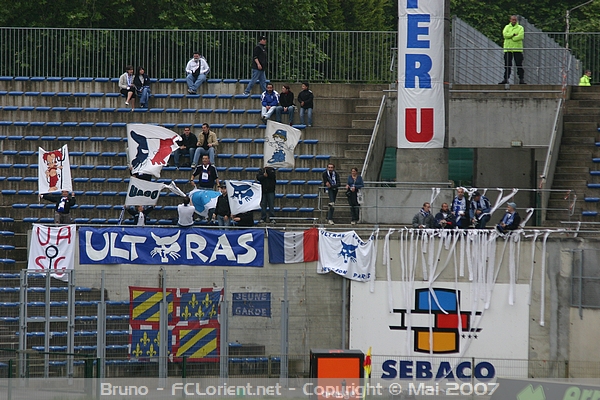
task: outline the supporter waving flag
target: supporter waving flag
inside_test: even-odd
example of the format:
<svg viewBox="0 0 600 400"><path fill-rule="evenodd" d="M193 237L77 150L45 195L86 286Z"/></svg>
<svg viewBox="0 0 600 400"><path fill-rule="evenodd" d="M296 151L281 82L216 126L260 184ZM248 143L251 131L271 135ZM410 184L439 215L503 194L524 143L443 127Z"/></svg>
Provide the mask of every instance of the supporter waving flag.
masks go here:
<svg viewBox="0 0 600 400"><path fill-rule="evenodd" d="M132 174L147 174L159 177L163 166L167 165L169 157L174 150L178 149L177 141L180 140L180 136L171 130L158 126L147 124L127 124L128 152L128 156L131 164Z"/></svg>
<svg viewBox="0 0 600 400"><path fill-rule="evenodd" d="M38 190L40 195L60 191L72 191L72 185L70 169L70 164L67 145L64 145L61 149L49 151L45 151L43 148L39 147L38 166Z"/></svg>

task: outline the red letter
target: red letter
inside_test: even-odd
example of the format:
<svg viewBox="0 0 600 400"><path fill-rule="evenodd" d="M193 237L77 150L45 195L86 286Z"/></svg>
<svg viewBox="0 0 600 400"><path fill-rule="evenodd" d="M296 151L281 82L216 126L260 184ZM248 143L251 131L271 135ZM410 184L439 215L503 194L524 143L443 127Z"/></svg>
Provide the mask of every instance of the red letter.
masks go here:
<svg viewBox="0 0 600 400"><path fill-rule="evenodd" d="M406 108L405 111L405 137L409 142L418 143L430 142L434 134L434 110L431 108L425 108L421 109L421 131L417 133L417 109L412 108L410 109Z"/></svg>
<svg viewBox="0 0 600 400"><path fill-rule="evenodd" d="M36 233L37 233L37 235L38 241L41 246L45 246L49 244L51 237L50 231L50 227L46 227L47 229L47 237L45 242L42 242L40 232L41 234L41 228L39 225Z"/></svg>
<svg viewBox="0 0 600 400"><path fill-rule="evenodd" d="M59 245L60 240L63 239L67 239L69 244L70 244L71 240L71 228L68 226L63 227L59 228L58 235L57 233L56 245ZM63 228L67 230L66 235L62 235Z"/></svg>

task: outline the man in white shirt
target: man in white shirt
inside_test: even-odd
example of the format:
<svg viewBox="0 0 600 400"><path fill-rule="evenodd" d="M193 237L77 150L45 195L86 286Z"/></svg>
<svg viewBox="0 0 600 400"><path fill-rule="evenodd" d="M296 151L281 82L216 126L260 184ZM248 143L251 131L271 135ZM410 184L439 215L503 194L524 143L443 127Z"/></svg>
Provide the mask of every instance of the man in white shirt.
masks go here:
<svg viewBox="0 0 600 400"><path fill-rule="evenodd" d="M194 207L190 205L190 199L187 195L183 200L183 203L178 205L178 225L181 227L189 227L193 226L194 221L193 219L195 211Z"/></svg>
<svg viewBox="0 0 600 400"><path fill-rule="evenodd" d="M201 85L201 84L205 82L208 74L210 70L209 66L205 58L201 56L198 52L194 52L193 57L186 65L186 77L188 88L188 94L195 94Z"/></svg>

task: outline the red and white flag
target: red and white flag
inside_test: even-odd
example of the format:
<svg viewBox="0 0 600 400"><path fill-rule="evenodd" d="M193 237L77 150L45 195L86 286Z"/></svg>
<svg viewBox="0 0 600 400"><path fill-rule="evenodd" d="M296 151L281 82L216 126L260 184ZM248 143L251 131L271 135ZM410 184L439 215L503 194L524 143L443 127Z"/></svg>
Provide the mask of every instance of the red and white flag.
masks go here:
<svg viewBox="0 0 600 400"><path fill-rule="evenodd" d="M47 151L40 147L38 153L38 191L40 195L60 191L72 191L72 185L70 167L70 163L67 145L64 145L61 149L49 151Z"/></svg>
<svg viewBox="0 0 600 400"><path fill-rule="evenodd" d="M132 174L147 174L159 177L163 166L168 165L168 161L172 152L178 148L176 142L181 139L178 134L166 128L154 125L146 124L127 124L128 150L128 155L132 169Z"/></svg>

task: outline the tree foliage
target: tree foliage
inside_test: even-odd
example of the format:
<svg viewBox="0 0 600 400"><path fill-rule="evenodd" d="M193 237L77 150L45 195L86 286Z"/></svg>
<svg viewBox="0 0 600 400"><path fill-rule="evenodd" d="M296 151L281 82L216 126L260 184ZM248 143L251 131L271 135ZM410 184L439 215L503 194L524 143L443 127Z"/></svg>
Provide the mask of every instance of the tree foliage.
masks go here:
<svg viewBox="0 0 600 400"><path fill-rule="evenodd" d="M13 1L3 0L0 9L0 26L27 27L94 28L131 29L167 29L230 30L235 29L250 30L395 30L397 0L239 0L217 1L183 0L83 0L78 1L56 0L19 0Z"/></svg>

